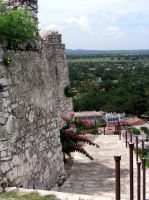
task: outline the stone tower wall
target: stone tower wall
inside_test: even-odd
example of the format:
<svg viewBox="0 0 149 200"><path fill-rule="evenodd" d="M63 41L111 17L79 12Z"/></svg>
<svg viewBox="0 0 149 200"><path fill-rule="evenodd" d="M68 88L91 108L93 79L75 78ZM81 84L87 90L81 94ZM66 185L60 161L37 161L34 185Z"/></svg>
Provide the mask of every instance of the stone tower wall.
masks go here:
<svg viewBox="0 0 149 200"><path fill-rule="evenodd" d="M72 100L64 95L64 87L69 84L67 63L66 65L65 46L61 42L61 36L56 32L45 31L41 33L42 41L40 45L40 51L7 51L7 55L9 55L13 64L12 66L7 66L0 64L0 184L5 183L10 186L17 186L27 188L32 188L49 189L65 174L64 167L62 149L59 130L63 123L60 119L61 114L66 115L72 111ZM4 54L0 44L0 62L2 62ZM38 2L34 0L33 2Z"/></svg>
<svg viewBox="0 0 149 200"><path fill-rule="evenodd" d="M28 10L32 15L35 20L37 20L38 8L38 0L8 0L8 2L10 2L12 6L12 7L17 8L22 8L22 7Z"/></svg>

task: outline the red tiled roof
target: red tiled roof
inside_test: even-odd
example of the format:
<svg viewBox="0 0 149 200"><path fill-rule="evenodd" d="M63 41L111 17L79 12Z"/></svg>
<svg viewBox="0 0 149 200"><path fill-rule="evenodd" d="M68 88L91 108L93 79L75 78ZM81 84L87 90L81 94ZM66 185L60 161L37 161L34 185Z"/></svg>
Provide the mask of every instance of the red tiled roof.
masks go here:
<svg viewBox="0 0 149 200"><path fill-rule="evenodd" d="M143 125L147 123L143 120L139 118L135 117L135 118L130 119L126 121L128 124L132 126L137 125Z"/></svg>
<svg viewBox="0 0 149 200"><path fill-rule="evenodd" d="M126 121L120 121L120 123L119 121L120 125L125 126L129 126L129 123ZM108 126L114 126L118 124L118 122L108 122Z"/></svg>

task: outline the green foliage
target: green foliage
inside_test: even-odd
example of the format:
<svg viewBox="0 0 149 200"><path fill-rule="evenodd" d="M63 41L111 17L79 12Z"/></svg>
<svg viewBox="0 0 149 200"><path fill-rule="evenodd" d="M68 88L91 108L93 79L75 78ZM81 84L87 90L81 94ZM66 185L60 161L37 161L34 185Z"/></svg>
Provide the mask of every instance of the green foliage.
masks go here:
<svg viewBox="0 0 149 200"><path fill-rule="evenodd" d="M70 85L67 85L64 89L64 93L66 97L74 97L75 94L71 88Z"/></svg>
<svg viewBox="0 0 149 200"><path fill-rule="evenodd" d="M58 200L55 196L51 195L41 196L36 192L34 192L27 194L23 194L15 192L6 192L8 193L4 193L0 194L0 199L3 200L13 200L11 199L20 200Z"/></svg>
<svg viewBox="0 0 149 200"><path fill-rule="evenodd" d="M144 158L146 158L146 167L149 168L149 161L148 158L149 160L148 154L149 156L149 150L148 149L144 149ZM138 149L138 155L141 160L142 158L142 150L140 149ZM134 150L136 154L136 149L134 149Z"/></svg>
<svg viewBox="0 0 149 200"><path fill-rule="evenodd" d="M36 35L37 28L38 22L33 20L32 17L27 10L21 9L9 9L8 7L8 3L4 3L2 2L4 1L0 0L0 41L3 45L4 48L4 43L6 43L6 49L16 49L18 46L18 44L27 43L27 42L34 43L36 39L40 39Z"/></svg>
<svg viewBox="0 0 149 200"><path fill-rule="evenodd" d="M106 121L103 119L99 120L97 123L97 127L102 127L106 126Z"/></svg>
<svg viewBox="0 0 149 200"><path fill-rule="evenodd" d="M65 160L65 155L66 153L69 157L70 155L70 153L75 151L79 152L83 154L90 159L93 160L92 156L90 156L87 152L82 146L82 142L91 145L98 147L100 146L88 139L89 138L83 135L85 135L80 129L85 126L90 126L90 122L87 120L80 120L74 116L73 112L70 116L71 117L61 116L61 119L65 121L66 123L66 125L60 129L60 137L62 145L62 150L64 154L64 162Z"/></svg>
<svg viewBox="0 0 149 200"><path fill-rule="evenodd" d="M13 67L15 65L13 61L12 56L11 57L10 53L6 52L5 53L1 62L0 63L1 64L7 67Z"/></svg>
<svg viewBox="0 0 149 200"><path fill-rule="evenodd" d="M149 133L149 129L146 127L140 127L141 130L144 131L145 134Z"/></svg>
<svg viewBox="0 0 149 200"><path fill-rule="evenodd" d="M91 132L90 134L96 135L100 135L99 131L98 133L98 128L94 128Z"/></svg>
<svg viewBox="0 0 149 200"><path fill-rule="evenodd" d="M147 59L149 64L148 53L140 50L140 54L136 55L130 55L129 63L123 59L128 56L121 54L121 63L117 62L116 58L119 56L117 54L113 54L114 60L113 62L104 61L98 61L103 58L106 60L110 56L110 60L112 55L106 55L108 53L103 53L99 55L95 54L90 55L94 59L85 58L87 59L78 58L74 60L69 60L68 63L70 78L70 84L71 88L76 88L77 94L73 100L74 110L75 112L82 111L88 111L99 110L107 112L113 112L130 114L140 116L145 113L149 113L149 98L148 100L149 92L149 69L148 65L143 64L143 59L141 62L138 60L132 61L132 56L140 58L143 53L143 57ZM72 55L72 58L76 56L77 55ZM88 55L84 55L84 58L88 56ZM99 59L96 56L102 57ZM94 71L89 69L94 68Z"/></svg>
<svg viewBox="0 0 149 200"><path fill-rule="evenodd" d="M135 135L140 135L140 132L137 128L133 127L132 128L128 128L128 131L133 131L131 132Z"/></svg>

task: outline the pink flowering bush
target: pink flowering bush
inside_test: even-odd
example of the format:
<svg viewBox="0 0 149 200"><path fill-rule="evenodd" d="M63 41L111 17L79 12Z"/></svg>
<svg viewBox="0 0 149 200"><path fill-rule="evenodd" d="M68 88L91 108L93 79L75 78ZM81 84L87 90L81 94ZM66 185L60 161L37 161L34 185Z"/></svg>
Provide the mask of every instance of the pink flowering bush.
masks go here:
<svg viewBox="0 0 149 200"><path fill-rule="evenodd" d="M92 156L90 156L87 152L82 146L82 142L91 145L98 147L100 146L90 140L89 139L85 134L81 131L82 127L90 126L90 122L87 120L79 120L76 116L75 118L74 113L71 113L69 117L67 117L63 115L62 114L61 119L65 121L66 122L65 126L60 129L60 137L62 145L62 150L64 154L64 161L65 159L65 155L66 153L69 157L70 155L70 153L73 152L77 151L85 155L92 160L93 160Z"/></svg>

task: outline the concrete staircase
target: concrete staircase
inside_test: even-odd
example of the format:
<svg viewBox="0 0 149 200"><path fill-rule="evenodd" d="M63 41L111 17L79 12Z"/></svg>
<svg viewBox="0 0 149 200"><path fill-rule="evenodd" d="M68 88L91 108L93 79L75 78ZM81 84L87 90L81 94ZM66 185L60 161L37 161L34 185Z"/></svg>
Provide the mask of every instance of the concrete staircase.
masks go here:
<svg viewBox="0 0 149 200"><path fill-rule="evenodd" d="M92 146L85 145L85 149L93 156L94 160L95 161L91 161L83 155L79 153L75 153L74 161L73 166L71 170L71 174L69 179L65 182L61 188L53 188L52 191L66 192L73 194L80 194L80 199L82 194L86 195L90 195L89 199L115 199L115 166L114 155L121 155L121 164L120 162L121 170L121 199L130 199L129 194L129 149L125 147L125 141L122 139L121 141L117 135L101 135L97 136L89 135L90 139L100 145L100 148L96 148ZM134 199L137 199L136 194L137 196L137 171L136 158L135 153L133 157L134 161ZM149 174L149 170L147 170L147 185L149 186ZM147 186L147 196L149 196L149 188ZM65 198L60 198L65 200Z"/></svg>

